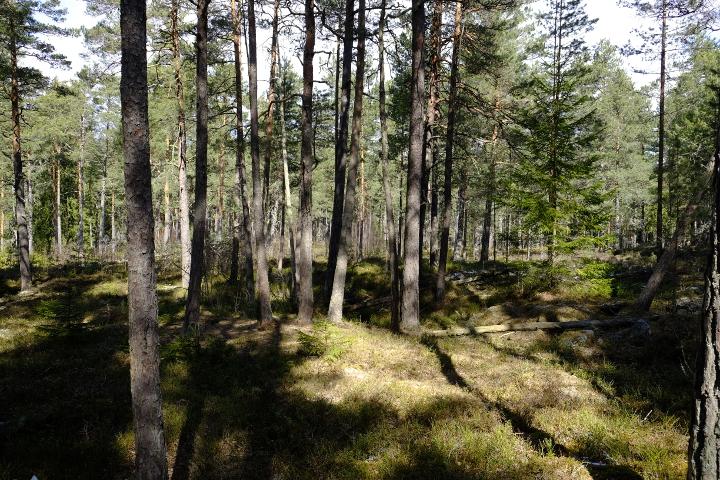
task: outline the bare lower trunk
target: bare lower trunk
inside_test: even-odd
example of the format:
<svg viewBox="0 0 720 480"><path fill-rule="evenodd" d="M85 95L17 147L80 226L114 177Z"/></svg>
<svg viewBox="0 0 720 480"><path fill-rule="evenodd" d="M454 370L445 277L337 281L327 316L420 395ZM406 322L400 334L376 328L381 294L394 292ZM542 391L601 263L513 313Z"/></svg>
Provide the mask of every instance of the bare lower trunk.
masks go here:
<svg viewBox="0 0 720 480"><path fill-rule="evenodd" d="M137 478L143 480L162 480L167 478L167 465L160 383L160 365L154 246L154 226L152 204L147 85L145 2L140 0L122 0L121 6L122 63L121 78L121 92L127 223L128 247L127 251L128 273L128 323L130 354L130 373L135 439L135 467Z"/></svg>
<svg viewBox="0 0 720 480"><path fill-rule="evenodd" d="M167 248L170 240L171 228L171 219L170 194L170 188L168 176L166 172L164 183L164 190L163 194L164 198L164 211L163 234L163 247ZM170 144L170 138L166 136L166 161L172 166L172 159L167 157L173 155L168 155L171 149Z"/></svg>
<svg viewBox="0 0 720 480"><path fill-rule="evenodd" d="M343 46L340 104L340 117L338 121L338 131L335 146L335 162L333 208L329 241L328 264L325 281L325 292L326 298L330 296L333 283L342 226L346 179L347 143L350 101L351 75L352 49L354 18L354 0L346 0Z"/></svg>
<svg viewBox="0 0 720 480"><path fill-rule="evenodd" d="M457 201L457 216L453 254L453 260L458 261L462 259L464 254L465 222L466 224L466 197L467 183L464 179L463 170L461 166L460 171L460 176L461 178Z"/></svg>
<svg viewBox="0 0 720 480"><path fill-rule="evenodd" d="M248 0L248 61L251 131L251 144L253 195L253 204L255 223L254 227L257 280L257 296L259 304L258 320L261 326L268 325L272 320L271 301L264 224L263 190L260 161L257 92L257 56L256 39L255 0Z"/></svg>
<svg viewBox="0 0 720 480"><path fill-rule="evenodd" d="M687 480L716 480L720 475L720 398L720 390L717 385L720 380L720 189L718 183L720 179L720 116L719 118L713 172L713 202L710 241L710 252L705 277L705 292L702 319L702 331L695 372L696 377L694 390L693 411L691 419Z"/></svg>
<svg viewBox="0 0 720 480"><path fill-rule="evenodd" d="M354 102L353 113L351 147L351 154L347 172L347 181L343 209L341 232L339 240L337 258L328 313L328 319L333 322L339 322L342 318L342 310L344 299L344 293L348 262L348 249L351 238L353 220L355 216L357 177L360 160L360 148L362 124L365 59L365 0L359 0L357 29L358 35Z"/></svg>
<svg viewBox="0 0 720 480"><path fill-rule="evenodd" d="M661 24L660 85L659 100L658 139L659 143L658 152L657 183L656 240L656 254L659 259L663 249L663 192L664 168L665 116L666 63L667 23L667 0L662 0Z"/></svg>
<svg viewBox="0 0 720 480"><path fill-rule="evenodd" d="M379 109L381 136L381 155L382 175L385 205L385 218L387 234L387 242L389 266L391 279L391 327L395 332L399 331L400 311L399 270L397 234L394 218L392 188L390 181L388 150L388 135L385 82L384 40L386 0L382 0L378 39L379 57Z"/></svg>
<svg viewBox="0 0 720 480"><path fill-rule="evenodd" d="M81 117L80 153L78 161L78 222L77 245L78 253L81 264L84 264L84 247L85 243L84 236L84 167L85 135L85 119L84 114Z"/></svg>
<svg viewBox="0 0 720 480"><path fill-rule="evenodd" d="M62 259L63 253L63 241L61 211L61 178L60 161L59 156L61 152L60 145L55 145L55 157L53 161L54 170L53 171L54 176L53 179L54 208L53 213L54 232L55 236L54 240L55 246L55 257L58 261Z"/></svg>
<svg viewBox="0 0 720 480"><path fill-rule="evenodd" d="M217 213L215 225L215 235L218 240L222 240L223 236L223 228L222 228L225 216L225 170L226 166L225 149L225 138L227 123L227 118L224 114L222 118L221 139L218 157L219 178L217 194Z"/></svg>
<svg viewBox="0 0 720 480"><path fill-rule="evenodd" d="M188 288L189 283L191 256L190 220L189 215L189 199L187 187L187 149L185 103L183 79L182 80L179 22L179 0L172 0L170 16L171 20L172 49L175 84L175 92L177 107L178 146L179 156L178 181L180 216L181 279L183 288Z"/></svg>
<svg viewBox="0 0 720 480"><path fill-rule="evenodd" d="M281 135L281 140L283 167L284 202L283 215L283 237L281 241L281 253L278 268L281 270L284 253L285 240L284 235L285 229L289 230L291 265L291 289L294 295L297 291L297 270L295 244L296 232L295 219L293 213L290 185L289 169L287 155L287 139L285 123L285 110L284 105L288 96L284 95L283 100L279 105Z"/></svg>
<svg viewBox="0 0 720 480"><path fill-rule="evenodd" d="M250 210L247 198L247 190L245 174L245 144L243 123L242 90L241 22L239 10L236 5L235 0L231 0L231 7L233 26L234 66L235 80L236 114L236 154L235 177L235 199L236 207L241 210L242 215L236 222L233 243L230 280L233 284L237 283L239 267L238 262L241 255L244 259L244 274L247 293L250 298L255 298L254 266L252 242L252 234Z"/></svg>
<svg viewBox="0 0 720 480"><path fill-rule="evenodd" d="M105 149L102 161L102 175L100 193L100 205L98 229L98 249L101 255L104 253L105 246L107 242L105 231L106 203L107 177L107 165L109 154L109 123L106 123L105 128Z"/></svg>
<svg viewBox="0 0 720 480"><path fill-rule="evenodd" d="M462 2L456 1L455 24L453 36L453 50L451 63L447 125L445 156L443 207L441 219L441 235L438 270L436 280L435 298L439 301L444 299L446 286L445 281L449 244L451 214L453 154L457 103L457 88L459 73L459 59L462 36Z"/></svg>
<svg viewBox="0 0 720 480"><path fill-rule="evenodd" d="M404 256L401 328L404 331L415 331L419 329L419 296L420 226L421 189L423 164L424 122L423 108L425 89L424 71L425 17L424 2L417 1L412 4L412 63L411 108L409 132L409 146L407 176L407 190L404 241Z"/></svg>
<svg viewBox="0 0 720 480"><path fill-rule="evenodd" d="M190 274L183 327L183 331L187 333L190 326L199 324L200 314L201 283L204 271L204 252L206 228L207 202L207 163L208 127L207 33L208 0L197 0L196 61L196 110L197 114L196 131L195 200L193 206L193 233L192 238Z"/></svg>
<svg viewBox="0 0 720 480"><path fill-rule="evenodd" d="M265 124L265 139L263 181L263 205L266 212L269 207L268 195L269 197L270 169L273 138L274 119L274 115L276 100L278 61L279 54L278 49L278 28L280 0L274 0L272 24L270 71L269 82L267 94L268 108Z"/></svg>
<svg viewBox="0 0 720 480"><path fill-rule="evenodd" d="M305 41L303 57L303 82L301 132L301 150L299 208L299 244L297 252L298 290L298 322L302 324L309 324L312 320L314 304L312 284L312 185L312 171L314 164L313 139L313 62L315 43L315 31L314 0L305 0Z"/></svg>

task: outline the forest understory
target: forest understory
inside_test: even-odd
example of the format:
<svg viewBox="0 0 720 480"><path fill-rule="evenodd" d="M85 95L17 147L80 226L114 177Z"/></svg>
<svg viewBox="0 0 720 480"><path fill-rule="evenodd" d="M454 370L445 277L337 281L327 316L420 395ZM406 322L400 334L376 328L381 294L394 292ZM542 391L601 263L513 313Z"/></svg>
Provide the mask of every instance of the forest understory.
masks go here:
<svg viewBox="0 0 720 480"><path fill-rule="evenodd" d="M161 259L158 284L163 412L171 478L343 479L681 479L687 470L687 436L702 297L703 252L683 254L657 298L653 311L629 326L563 331L532 331L456 337L404 336L391 333L389 313L379 300L390 291L384 258L370 258L349 267L345 320L338 324L319 321L309 328L296 325L287 285L289 270L271 272L275 321L270 328L258 329L255 314L232 307L247 304L222 276L209 275L203 287L202 320L191 336L181 336L185 297L176 268ZM36 287L22 295L13 269L2 271L0 290L0 479L129 478L133 473L134 445L129 377L127 282L123 264L91 263L36 267ZM585 251L583 255L558 259L552 269L539 262L450 263L447 298L440 305L432 299L432 274L425 268L421 283L421 322L426 331L468 326L613 319L623 302L635 299L651 272L652 258L633 253L613 257ZM314 275L321 278L325 264L316 263Z"/></svg>

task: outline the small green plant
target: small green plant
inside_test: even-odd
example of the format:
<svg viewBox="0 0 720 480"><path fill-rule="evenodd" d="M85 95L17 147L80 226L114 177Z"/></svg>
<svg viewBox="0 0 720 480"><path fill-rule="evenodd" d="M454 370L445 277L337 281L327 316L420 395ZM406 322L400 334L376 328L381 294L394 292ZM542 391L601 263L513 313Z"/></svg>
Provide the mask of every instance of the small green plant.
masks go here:
<svg viewBox="0 0 720 480"><path fill-rule="evenodd" d="M337 328L329 322L323 321L313 324L312 333L299 332L298 339L300 346L297 353L301 356L310 357L322 357L332 361L338 360L347 350L350 341L342 338Z"/></svg>

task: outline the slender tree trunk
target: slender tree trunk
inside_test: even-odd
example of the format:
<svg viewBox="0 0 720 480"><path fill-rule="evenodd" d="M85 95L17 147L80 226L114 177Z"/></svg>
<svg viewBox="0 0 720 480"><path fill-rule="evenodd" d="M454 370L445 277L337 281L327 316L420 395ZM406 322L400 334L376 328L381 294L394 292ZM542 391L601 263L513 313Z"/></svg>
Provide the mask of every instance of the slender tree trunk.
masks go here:
<svg viewBox="0 0 720 480"><path fill-rule="evenodd" d="M163 247L167 248L170 240L171 226L170 188L167 171L166 170L164 183L164 212L163 235ZM173 159L167 157L172 157L171 151L170 140L169 136L166 136L166 169L168 164L172 165Z"/></svg>
<svg viewBox="0 0 720 480"><path fill-rule="evenodd" d="M116 239L117 239L115 218L115 193L113 190L111 193L111 238L110 236L111 242L111 248L113 256L114 257L116 246Z"/></svg>
<svg viewBox="0 0 720 480"><path fill-rule="evenodd" d="M272 320L272 315L264 223L263 192L260 161L259 142L258 107L257 102L257 56L256 37L255 0L248 0L248 39L249 43L248 56L249 87L251 126L251 147L254 215L255 219L255 242L257 281L257 295L259 303L259 313L258 320L261 326L267 326Z"/></svg>
<svg viewBox="0 0 720 480"><path fill-rule="evenodd" d="M360 161L360 148L362 125L365 60L365 0L359 0L357 28L358 41L357 47L355 88L352 126L351 153L347 171L347 182L345 190L341 230L338 247L337 258L328 313L329 320L333 322L339 322L342 318L345 285L348 262L348 249L352 234L353 220L355 216L357 179L358 169ZM345 35L350 35L351 31L346 30Z"/></svg>
<svg viewBox="0 0 720 480"><path fill-rule="evenodd" d="M242 211L242 216L235 226L230 280L233 284L237 283L239 266L238 262L240 253L245 260L244 273L247 292L250 298L255 298L254 266L252 242L252 235L251 218L248 200L245 173L245 144L243 122L242 91L241 21L240 13L235 0L231 0L231 12L233 23L233 39L236 109L236 155L235 178L235 199L236 207Z"/></svg>
<svg viewBox="0 0 720 480"><path fill-rule="evenodd" d="M16 43L16 26L11 22L9 31L10 35L10 65L11 87L10 94L12 125L13 129L12 138L12 146L14 181L15 207L16 240L19 263L20 279L21 284L20 291L27 291L32 285L32 272L29 249L29 234L25 208L25 198L20 125L21 121L18 70L18 55Z"/></svg>
<svg viewBox="0 0 720 480"><path fill-rule="evenodd" d="M397 233L394 218L392 188L390 181L388 150L388 131L386 105L385 76L385 60L384 35L386 16L386 0L382 0L378 38L379 60L379 110L381 137L381 150L380 154L381 160L383 185L385 204L385 218L387 234L387 242L389 265L391 280L391 328L398 333L400 326L400 304L398 252Z"/></svg>
<svg viewBox="0 0 720 480"><path fill-rule="evenodd" d="M430 222L429 257L430 267L435 266L437 259L437 215L438 211L437 178L435 163L439 161L439 144L437 137L436 121L439 98L439 73L442 51L442 25L443 5L441 1L435 0L431 30L431 52L428 107L427 116L427 131L428 139L426 147L426 174L431 179L430 194Z"/></svg>
<svg viewBox="0 0 720 480"><path fill-rule="evenodd" d="M99 250L100 254L103 254L107 240L105 232L106 202L107 178L107 166L109 155L109 123L106 123L105 128L105 148L102 161L102 173L100 193L100 210L99 215L98 238Z"/></svg>
<svg viewBox="0 0 720 480"><path fill-rule="evenodd" d="M297 280L296 247L295 241L296 233L295 219L293 213L290 185L290 181L287 148L287 139L285 121L285 102L287 99L287 95L284 91L283 101L279 104L280 112L281 143L283 167L284 201L284 206L283 215L284 227L289 229L291 262L291 273L292 275L291 288L293 295L297 292ZM285 237L281 241L280 261L278 267L281 271L281 263L284 256Z"/></svg>
<svg viewBox="0 0 720 480"><path fill-rule="evenodd" d="M171 21L172 51L175 82L175 92L177 107L178 146L179 154L178 183L179 188L180 222L181 270L183 288L188 288L189 284L191 253L190 221L189 212L189 199L187 185L187 144L184 86L182 75L182 63L180 47L179 16L179 0L172 0L170 13Z"/></svg>
<svg viewBox="0 0 720 480"><path fill-rule="evenodd" d="M135 467L137 478L143 480L162 480L167 478L167 465L160 383L160 365L154 246L154 225L152 203L148 109L145 0L121 0L122 63L121 68L121 93L127 222L128 246L127 252L128 272L128 299L131 391L135 434Z"/></svg>
<svg viewBox="0 0 720 480"><path fill-rule="evenodd" d="M54 183L53 187L54 199L54 218L53 218L55 234L55 256L58 261L62 259L63 253L61 207L61 165L60 161L61 147L56 144L54 149L55 151L55 158L53 159L54 171Z"/></svg>
<svg viewBox="0 0 720 480"><path fill-rule="evenodd" d="M488 187L486 192L485 207L483 218L483 223L481 243L481 249L480 260L483 264L489 260L490 239L492 224L492 209L494 201L495 191L496 169L496 150L499 133L499 128L496 124L493 129L490 157L489 173L488 180ZM499 101L496 101L496 112L499 106Z"/></svg>
<svg viewBox="0 0 720 480"><path fill-rule="evenodd" d="M312 232L313 221L312 214L312 172L314 164L313 139L313 63L315 43L315 33L314 0L305 0L305 41L303 57L303 83L301 129L301 150L299 208L299 247L297 252L298 290L298 323L303 324L309 324L312 320L314 304L312 284L312 245L313 241Z"/></svg>
<svg viewBox="0 0 720 480"><path fill-rule="evenodd" d="M459 78L459 59L462 37L462 1L456 1L455 24L453 36L453 48L451 64L449 94L447 128L445 155L444 189L443 196L443 208L441 220L442 224L438 271L436 279L435 299L439 301L443 300L445 295L445 279L447 268L451 216L453 155L457 101L457 86Z"/></svg>
<svg viewBox="0 0 720 480"><path fill-rule="evenodd" d="M4 207L5 199L5 190L4 179L0 184L0 205L2 208L0 211L0 252L4 252L5 248L5 211Z"/></svg>
<svg viewBox="0 0 720 480"><path fill-rule="evenodd" d="M425 19L425 7L422 1L414 0L412 6L412 63L411 108L409 132L410 136L407 173L407 190L404 241L404 257L401 330L408 332L416 331L420 328L419 317L419 272L420 214L424 131L424 116L423 109L425 89L424 69Z"/></svg>
<svg viewBox="0 0 720 480"><path fill-rule="evenodd" d="M455 238L453 252L453 261L460 261L463 257L463 241L465 234L466 210L466 196L467 184L462 166L459 171L461 180L458 192L457 204Z"/></svg>
<svg viewBox="0 0 720 480"><path fill-rule="evenodd" d="M277 99L276 90L277 90L278 54L278 30L279 12L280 4L279 0L274 0L272 25L270 75L267 96L268 104L268 108L265 126L265 139L263 181L263 204L266 211L269 207L268 198L269 194L270 172L273 137L275 103Z"/></svg>
<svg viewBox="0 0 720 480"><path fill-rule="evenodd" d="M81 264L84 264L84 243L85 245L84 236L84 175L85 135L85 116L83 112L81 116L80 149L77 169L78 167L78 222L77 245L79 257Z"/></svg>
<svg viewBox="0 0 720 480"><path fill-rule="evenodd" d="M341 86L340 103L340 115L337 136L335 146L335 164L333 208L329 243L328 264L325 281L325 295L329 298L333 284L343 219L343 205L344 207L347 161L347 144L350 98L353 29L354 23L354 0L346 0L345 19L343 45Z"/></svg>
<svg viewBox="0 0 720 480"><path fill-rule="evenodd" d="M191 325L199 325L200 313L201 283L204 270L204 251L207 222L207 159L208 137L208 113L207 46L208 0L197 0L196 59L196 120L195 199L193 206L193 230L191 252L190 274L183 327L183 332L187 333Z"/></svg>
<svg viewBox="0 0 720 480"><path fill-rule="evenodd" d="M720 398L720 390L717 383L720 378L720 187L718 183L720 179L720 115L718 115L717 135L712 178L713 192L713 201L710 237L710 250L705 278L705 290L700 341L695 372L696 377L694 391L693 411L691 419L687 480L716 480L720 475ZM720 107L720 94L717 101Z"/></svg>
<svg viewBox="0 0 720 480"><path fill-rule="evenodd" d="M217 197L217 219L215 233L218 239L222 241L223 235L223 230L222 226L225 218L225 170L226 166L225 149L225 139L227 123L227 118L224 114L222 117L221 140L218 157L219 167L219 177Z"/></svg>
<svg viewBox="0 0 720 480"><path fill-rule="evenodd" d="M661 52L659 106L659 119L658 136L659 144L657 174L657 206L656 229L656 255L659 260L663 249L663 195L665 135L665 101L666 79L667 21L667 0L662 0L661 25Z"/></svg>

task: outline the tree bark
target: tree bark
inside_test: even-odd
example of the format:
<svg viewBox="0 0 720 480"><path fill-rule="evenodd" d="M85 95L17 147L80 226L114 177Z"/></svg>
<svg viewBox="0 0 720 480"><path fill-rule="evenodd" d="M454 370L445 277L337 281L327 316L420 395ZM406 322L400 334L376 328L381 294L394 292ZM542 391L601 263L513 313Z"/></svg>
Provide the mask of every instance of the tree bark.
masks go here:
<svg viewBox="0 0 720 480"><path fill-rule="evenodd" d="M462 260L464 256L464 246L466 215L466 196L467 184L461 163L459 174L460 178L461 178L458 193L456 213L457 222L456 223L455 236L453 252L453 260L458 261Z"/></svg>
<svg viewBox="0 0 720 480"><path fill-rule="evenodd" d="M658 133L659 146L658 155L657 184L656 248L656 254L658 259L660 258L663 250L663 196L664 162L665 126L665 101L666 79L667 28L667 0L662 0L661 10L661 38L660 79Z"/></svg>
<svg viewBox="0 0 720 480"><path fill-rule="evenodd" d="M196 119L195 200L193 206L193 230L191 252L190 274L183 327L183 331L187 334L190 326L199 324L200 312L201 283L204 270L204 265L207 206L207 160L208 138L208 117L207 40L208 8L209 0L197 0L196 58Z"/></svg>
<svg viewBox="0 0 720 480"><path fill-rule="evenodd" d="M170 188L168 175L166 171L164 182L164 211L163 234L163 247L167 248L170 240L171 226ZM175 156L171 154L170 138L166 135L166 165L174 163L170 157Z"/></svg>
<svg viewBox="0 0 720 480"><path fill-rule="evenodd" d="M489 173L488 182L488 187L486 192L485 207L483 219L480 260L483 264L489 260L490 239L492 224L492 214L495 192L496 170L496 150L499 133L499 128L496 124L493 129L490 157ZM498 109L499 101L496 101L496 112Z"/></svg>
<svg viewBox="0 0 720 480"><path fill-rule="evenodd" d="M385 76L385 59L384 34L386 18L386 0L382 0L378 38L379 60L379 110L381 137L381 150L380 154L385 205L385 219L386 223L388 256L391 281L391 330L398 332L400 327L400 310L399 271L397 233L394 218L392 188L390 181L388 150L388 131L386 105Z"/></svg>
<svg viewBox="0 0 720 480"><path fill-rule="evenodd" d="M10 61L11 87L10 92L12 127L12 147L14 182L15 207L16 238L20 276L20 291L27 291L32 285L32 272L29 249L29 234L25 208L25 198L21 140L21 128L20 99L18 71L18 53L16 41L16 26L11 22L9 31L10 35Z"/></svg>
<svg viewBox="0 0 720 480"><path fill-rule="evenodd" d="M407 190L404 241L404 259L401 330L407 332L419 330L419 267L420 213L424 132L424 108L425 81L424 77L425 11L424 3L419 0L414 0L412 6L412 62L411 107L409 134L409 145L407 175Z"/></svg>
<svg viewBox="0 0 720 480"><path fill-rule="evenodd" d="M77 167L78 171L78 222L77 245L79 258L81 264L84 264L84 246L85 242L84 237L84 172L85 138L86 134L85 129L85 114L81 113L80 149Z"/></svg>
<svg viewBox="0 0 720 480"><path fill-rule="evenodd" d="M255 240L257 283L257 296L259 304L258 321L261 326L267 326L272 320L272 315L264 223L263 190L261 171L259 145L259 133L257 95L257 56L256 37L255 0L248 0L248 62L251 130L251 144L253 195L253 201L255 224L254 232Z"/></svg>
<svg viewBox="0 0 720 480"><path fill-rule="evenodd" d="M328 313L328 319L332 322L339 322L342 318L342 309L348 262L348 249L352 234L352 227L355 214L356 199L357 177L360 160L360 148L362 125L364 87L365 55L365 0L359 0L358 10L357 33L358 37L356 61L356 72L353 113L350 161L348 165L341 228L338 247L336 264ZM351 31L346 30L345 35L351 35Z"/></svg>
<svg viewBox="0 0 720 480"><path fill-rule="evenodd" d="M335 162L333 208L330 233L328 257L328 266L325 279L325 297L329 298L333 284L342 226L346 179L347 159L347 145L350 99L351 77L352 49L354 18L354 0L346 0L343 44L340 107L340 117L338 123L338 131L335 146Z"/></svg>
<svg viewBox="0 0 720 480"><path fill-rule="evenodd" d="M100 205L98 233L98 249L101 255L104 253L107 240L105 232L106 202L107 178L107 165L109 157L109 122L106 122L105 127L105 147L102 160L101 184L100 193Z"/></svg>
<svg viewBox="0 0 720 480"><path fill-rule="evenodd" d="M239 267L238 263L240 254L245 259L244 274L247 293L249 298L255 298L254 263L253 256L251 219L249 205L247 198L247 191L245 173L245 144L243 122L242 89L241 24L240 14L235 0L231 0L231 12L233 24L233 39L236 109L236 154L235 177L235 203L237 208L241 209L242 219L236 221L233 243L230 280L232 284L237 284Z"/></svg>
<svg viewBox="0 0 720 480"><path fill-rule="evenodd" d="M53 213L55 252L55 257L59 262L62 258L63 252L61 206L61 169L60 158L61 148L58 144L54 144L54 151L55 155L53 159Z"/></svg>
<svg viewBox="0 0 720 480"><path fill-rule="evenodd" d="M189 214L189 200L187 186L187 143L184 86L182 76L182 62L180 48L179 17L179 0L172 0L170 13L171 21L172 51L175 82L175 92L177 107L178 148L179 152L178 184L179 188L180 220L181 275L183 288L188 288L189 284L191 253L190 221Z"/></svg>
<svg viewBox="0 0 720 480"><path fill-rule="evenodd" d="M720 179L720 114L718 120L716 144L713 166L713 202L708 263L705 275L705 289L700 342L695 373L696 377L694 391L693 411L691 419L687 480L716 480L720 474L720 398L718 383L720 377L720 189L718 183ZM720 93L717 101L720 106Z"/></svg>
<svg viewBox="0 0 720 480"><path fill-rule="evenodd" d="M273 138L274 118L275 106L277 98L276 92L277 88L278 54L278 30L279 12L280 4L279 0L274 0L272 23L272 31L270 57L271 55L269 82L267 96L268 108L265 125L265 139L263 181L263 204L266 211L269 207L268 201Z"/></svg>
<svg viewBox="0 0 720 480"><path fill-rule="evenodd" d="M455 22L453 37L453 48L451 64L448 107L447 130L445 152L445 161L443 207L441 221L441 235L438 270L436 280L435 299L440 302L444 299L446 286L445 279L447 268L451 216L453 155L457 101L457 86L459 78L459 59L462 37L462 1L456 1Z"/></svg>
<svg viewBox="0 0 720 480"><path fill-rule="evenodd" d="M431 52L428 107L427 120L426 165L426 174L431 179L430 186L430 224L429 257L430 267L435 266L437 259L437 203L438 199L435 163L439 161L439 144L437 137L436 119L439 100L439 73L442 51L442 25L443 5L441 1L435 0L431 30Z"/></svg>
<svg viewBox="0 0 720 480"><path fill-rule="evenodd" d="M135 438L135 463L137 478L143 480L167 479L167 465L160 383L160 364L155 265L149 133L146 44L146 16L144 0L121 0L121 13L122 61L121 66L121 93L127 222L128 246L127 252L128 272L128 298L131 389Z"/></svg>
<svg viewBox="0 0 720 480"><path fill-rule="evenodd" d="M285 121L285 110L284 106L287 99L287 92L284 91L282 100L279 105L281 137L281 150L283 165L284 202L283 217L283 235L281 241L281 246L278 264L278 269L282 271L282 263L284 255L285 240L284 235L285 229L289 230L290 249L291 261L291 290L294 297L297 292L297 279L296 246L295 242L296 236L296 228L292 205L290 185L290 181L287 148L287 139Z"/></svg>
<svg viewBox="0 0 720 480"><path fill-rule="evenodd" d="M299 247L297 252L298 290L298 323L303 324L309 324L312 320L314 305L312 282L312 176L312 170L314 165L313 142L313 65L315 42L315 31L314 0L305 0L305 41L303 57L303 83L301 129L301 150L299 206Z"/></svg>

